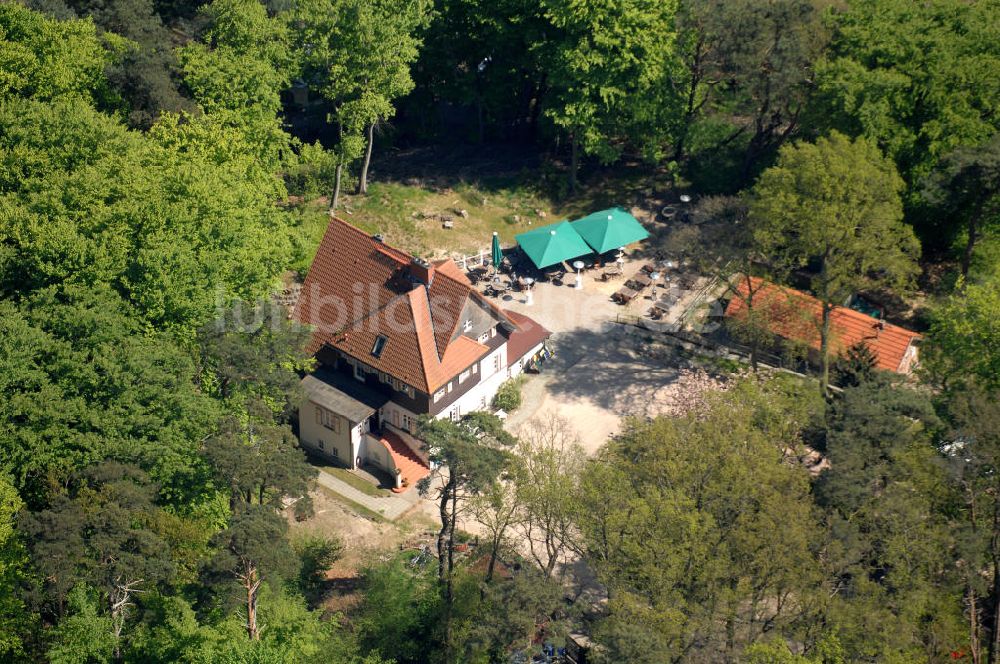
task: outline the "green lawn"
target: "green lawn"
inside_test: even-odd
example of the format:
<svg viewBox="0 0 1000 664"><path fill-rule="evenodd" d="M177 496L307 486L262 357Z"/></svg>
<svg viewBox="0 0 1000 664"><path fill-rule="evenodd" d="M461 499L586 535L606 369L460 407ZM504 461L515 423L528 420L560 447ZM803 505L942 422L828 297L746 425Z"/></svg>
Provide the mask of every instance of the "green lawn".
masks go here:
<svg viewBox="0 0 1000 664"><path fill-rule="evenodd" d="M386 489L381 489L370 482L346 469L334 466L321 465L317 464L320 469L366 494L375 497L382 497L390 495L390 491Z"/></svg>
<svg viewBox="0 0 1000 664"><path fill-rule="evenodd" d="M612 176L596 178L574 195L558 199L545 193L544 173L529 173L474 182L459 181L448 187L415 185L396 182L372 182L367 196L342 195L339 217L368 232L382 234L388 243L406 251L428 258L443 257L454 252L469 254L489 248L493 231L498 231L504 246L513 246L515 234L561 220L578 218L594 211L615 205L627 207L643 198L643 193L658 185L653 176L627 169ZM324 203L307 203L296 208L297 234L302 260L295 267L304 273L310 263L327 224L327 212ZM450 217L454 227L448 230L444 227L442 216ZM460 210L465 210L468 216L461 216Z"/></svg>

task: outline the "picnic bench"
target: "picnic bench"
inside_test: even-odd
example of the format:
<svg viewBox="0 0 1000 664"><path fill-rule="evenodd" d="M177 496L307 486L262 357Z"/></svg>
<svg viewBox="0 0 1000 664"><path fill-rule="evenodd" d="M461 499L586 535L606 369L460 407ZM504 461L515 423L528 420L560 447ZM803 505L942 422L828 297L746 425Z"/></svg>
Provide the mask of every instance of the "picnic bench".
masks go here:
<svg viewBox="0 0 1000 664"><path fill-rule="evenodd" d="M626 282L626 286L637 291L641 291L652 284L652 280L647 274L641 271L634 275Z"/></svg>
<svg viewBox="0 0 1000 664"><path fill-rule="evenodd" d="M637 296L638 292L626 286L625 286L616 291L612 296L612 300L620 304L625 305Z"/></svg>
<svg viewBox="0 0 1000 664"><path fill-rule="evenodd" d="M602 272L602 274L597 278L599 281L606 282L617 278L623 276L624 272L620 269L610 269Z"/></svg>

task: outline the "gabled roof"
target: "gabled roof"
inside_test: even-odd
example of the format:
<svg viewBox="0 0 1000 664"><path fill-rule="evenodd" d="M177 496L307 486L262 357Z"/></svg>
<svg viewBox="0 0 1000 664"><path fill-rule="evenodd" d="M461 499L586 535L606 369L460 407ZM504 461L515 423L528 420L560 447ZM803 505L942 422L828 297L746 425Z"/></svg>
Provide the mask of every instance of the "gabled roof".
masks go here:
<svg viewBox="0 0 1000 664"><path fill-rule="evenodd" d="M456 333L463 308L470 297L478 296L453 260L440 261L430 267L430 284L421 283L411 272L413 257L389 246L341 220L332 218L309 271L293 315L301 322L315 327L307 350L314 353L326 344L427 393L432 393L486 353L488 349L474 340ZM379 335L387 338L378 358L371 353ZM509 322L504 315L498 314L497 321Z"/></svg>
<svg viewBox="0 0 1000 664"><path fill-rule="evenodd" d="M822 303L814 297L798 290L782 287L752 276L750 287L742 278L738 289L739 295L730 301L724 314L728 317L746 316L746 299L751 287L754 292L754 307L767 312L767 321L772 332L779 336L806 344L819 351L821 342ZM837 356L858 343L864 343L877 359L877 367L884 370L906 373L907 369L905 365L907 350L922 335L906 329L877 319L849 308L837 306L831 311L831 354Z"/></svg>

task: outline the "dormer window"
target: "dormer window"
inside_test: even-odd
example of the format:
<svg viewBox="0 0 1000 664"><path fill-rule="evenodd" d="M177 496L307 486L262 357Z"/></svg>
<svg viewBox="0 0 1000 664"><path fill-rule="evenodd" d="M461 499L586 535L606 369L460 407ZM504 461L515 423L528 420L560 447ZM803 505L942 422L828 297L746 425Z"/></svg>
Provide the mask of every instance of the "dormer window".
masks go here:
<svg viewBox="0 0 1000 664"><path fill-rule="evenodd" d="M463 328L465 332L468 332L472 330L473 324L472 320L470 319L469 319L464 322L464 324Z"/></svg>
<svg viewBox="0 0 1000 664"><path fill-rule="evenodd" d="M372 356L376 358L376 359L380 358L383 352L388 341L387 337L380 335L376 338L371 351Z"/></svg>

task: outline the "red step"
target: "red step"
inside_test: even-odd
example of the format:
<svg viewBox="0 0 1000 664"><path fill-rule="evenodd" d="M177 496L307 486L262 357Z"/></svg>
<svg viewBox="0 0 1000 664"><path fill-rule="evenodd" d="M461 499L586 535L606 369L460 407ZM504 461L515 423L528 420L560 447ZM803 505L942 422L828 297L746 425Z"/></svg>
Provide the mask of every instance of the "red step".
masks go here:
<svg viewBox="0 0 1000 664"><path fill-rule="evenodd" d="M394 465L400 472L401 477L409 485L405 487L394 488L393 491L398 493L416 485L417 482L430 474L430 469L406 444L403 440L392 432L384 431L381 435L380 440L392 457Z"/></svg>

